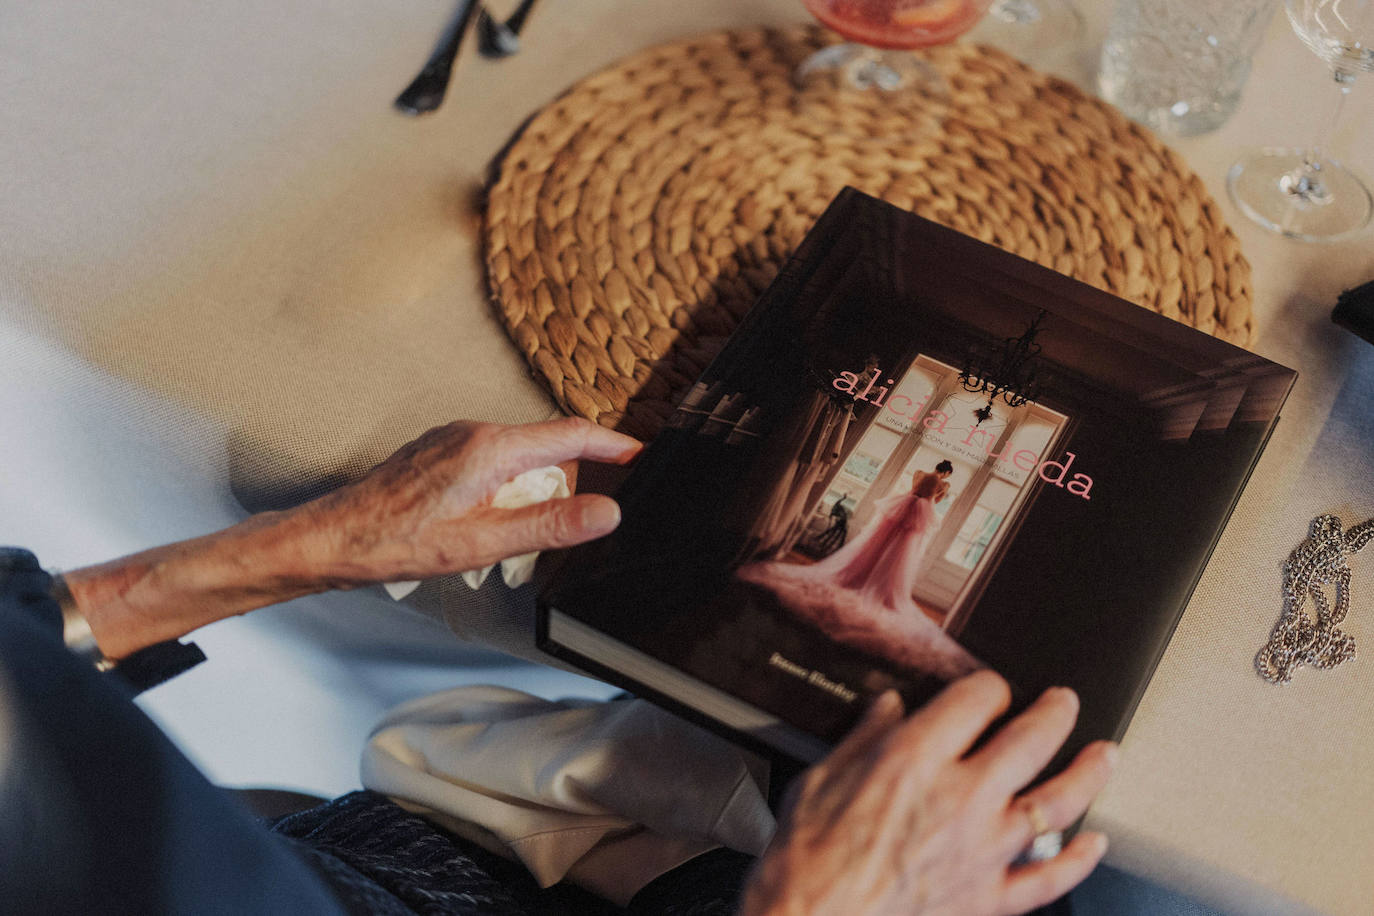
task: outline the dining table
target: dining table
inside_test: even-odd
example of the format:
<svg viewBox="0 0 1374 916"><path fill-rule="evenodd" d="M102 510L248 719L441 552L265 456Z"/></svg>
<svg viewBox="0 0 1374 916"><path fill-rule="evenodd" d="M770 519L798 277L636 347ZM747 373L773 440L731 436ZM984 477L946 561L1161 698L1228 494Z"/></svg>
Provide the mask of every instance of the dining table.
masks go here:
<svg viewBox="0 0 1374 916"><path fill-rule="evenodd" d="M648 46L720 29L808 22L801 0L550 0L534 7L512 57L482 57L471 34L460 49L445 102L429 115L406 116L391 105L430 53L455 8L434 0L243 0L230 4L54 0L0 9L0 541L33 546L50 566L71 567L231 523L249 513L295 504L355 478L426 428L456 419L519 424L562 414L512 342L491 304L480 247L484 196L496 158L521 125L574 82ZM1374 553L1352 557L1351 608L1344 627L1366 651L1334 670L1301 669L1284 687L1260 679L1254 659L1282 611L1282 566L1317 514L1334 513L1349 526L1374 516L1374 347L1329 319L1340 292L1374 279L1374 231L1322 245L1283 239L1248 221L1227 197L1226 171L1243 153L1265 146L1300 146L1317 135L1337 101L1329 74L1277 13L1258 51L1239 109L1221 128L1199 137L1165 137L1216 199L1252 269L1255 352L1300 372L1294 391L1124 736L1121 764L1087 819L1112 840L1106 862L1230 913L1370 913L1374 903ZM290 625L328 653L412 663L398 678L491 662L497 650L533 666L548 661L534 645L532 593L442 582L427 583L400 605L378 590L322 596L298 607ZM309 699L273 694L271 715L243 715L211 735L215 709L255 695L255 669L246 663L158 687L145 704L210 770L224 742L263 747L301 724L346 715L348 667L298 661L276 630L253 637L267 660L309 682ZM1091 92L1112 4L1082 0L1083 34L1059 48L1006 48ZM1357 82L1329 148L1354 169L1374 176L1374 86ZM283 751L233 775L310 785L310 757ZM226 620L203 638L212 662L250 643L250 620ZM988 23L962 41L1006 42ZM345 729L320 740L342 746L359 735ZM498 20L517 3L490 0Z"/></svg>

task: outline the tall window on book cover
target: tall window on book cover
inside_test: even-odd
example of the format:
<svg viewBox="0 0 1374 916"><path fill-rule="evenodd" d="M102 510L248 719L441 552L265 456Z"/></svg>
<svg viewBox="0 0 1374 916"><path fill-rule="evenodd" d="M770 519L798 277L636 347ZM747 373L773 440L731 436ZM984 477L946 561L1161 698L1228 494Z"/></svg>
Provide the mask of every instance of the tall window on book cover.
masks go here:
<svg viewBox="0 0 1374 916"><path fill-rule="evenodd" d="M878 520L884 502L911 490L924 476L948 468L933 504L938 523L924 543L911 598L931 620L945 627L958 618L959 607L988 573L999 542L1012 530L1036 488L1040 464L1054 457L1052 449L1069 418L1034 401L1013 409L1000 399L992 404L992 416L980 422L973 412L987 404L987 397L963 390L956 367L919 355L899 379L872 422L834 468L817 503L808 510L801 536L782 559L800 564L818 563Z"/></svg>

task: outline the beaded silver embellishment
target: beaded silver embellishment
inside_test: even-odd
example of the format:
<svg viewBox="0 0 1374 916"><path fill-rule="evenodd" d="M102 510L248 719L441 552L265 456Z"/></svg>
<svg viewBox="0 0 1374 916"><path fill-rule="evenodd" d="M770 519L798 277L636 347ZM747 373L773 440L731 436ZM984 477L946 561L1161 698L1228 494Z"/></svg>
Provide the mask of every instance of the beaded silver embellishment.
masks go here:
<svg viewBox="0 0 1374 916"><path fill-rule="evenodd" d="M1347 560L1374 539L1374 518L1343 532L1341 520L1333 515L1320 515L1311 522L1308 536L1292 553L1283 567L1283 612L1266 645L1259 651L1255 661L1257 672L1268 682L1281 685L1289 683L1295 670L1305 664L1328 670L1356 656L1354 637L1338 628L1348 611L1351 573ZM1304 612L1304 604L1309 597L1316 609L1315 621ZM1325 586L1333 586L1335 595L1334 606L1328 601Z"/></svg>

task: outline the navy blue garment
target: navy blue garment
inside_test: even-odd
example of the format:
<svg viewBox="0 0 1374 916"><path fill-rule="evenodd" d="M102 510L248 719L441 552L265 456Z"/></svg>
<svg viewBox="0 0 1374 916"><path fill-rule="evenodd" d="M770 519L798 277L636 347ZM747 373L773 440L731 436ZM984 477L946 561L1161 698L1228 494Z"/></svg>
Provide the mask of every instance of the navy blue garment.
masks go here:
<svg viewBox="0 0 1374 916"><path fill-rule="evenodd" d="M325 883L284 841L269 834L245 808L208 782L133 703L127 688L74 657L61 642L61 611L48 595L50 579L28 551L0 548L0 737L0 911L29 914L58 913L262 913L331 914L346 912Z"/></svg>

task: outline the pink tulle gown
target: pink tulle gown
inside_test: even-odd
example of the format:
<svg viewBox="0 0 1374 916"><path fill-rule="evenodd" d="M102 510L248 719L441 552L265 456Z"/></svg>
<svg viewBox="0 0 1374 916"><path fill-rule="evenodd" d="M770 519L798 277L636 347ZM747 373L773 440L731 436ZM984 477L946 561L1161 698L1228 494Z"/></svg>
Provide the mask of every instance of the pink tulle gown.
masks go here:
<svg viewBox="0 0 1374 916"><path fill-rule="evenodd" d="M927 546L939 524L932 497L908 491L887 497L875 505L875 518L839 550L814 565L762 561L738 569L738 578L770 589L783 604L815 624L833 638L949 681L983 666L927 616L911 597Z"/></svg>
<svg viewBox="0 0 1374 916"><path fill-rule="evenodd" d="M823 585L828 583L837 588L859 592L865 602L897 612L923 614L911 597L929 538L939 524L932 499L908 492L889 496L875 505L875 518L855 537L835 552L816 564L797 568L797 576Z"/></svg>

